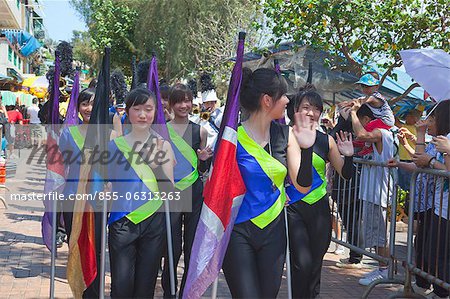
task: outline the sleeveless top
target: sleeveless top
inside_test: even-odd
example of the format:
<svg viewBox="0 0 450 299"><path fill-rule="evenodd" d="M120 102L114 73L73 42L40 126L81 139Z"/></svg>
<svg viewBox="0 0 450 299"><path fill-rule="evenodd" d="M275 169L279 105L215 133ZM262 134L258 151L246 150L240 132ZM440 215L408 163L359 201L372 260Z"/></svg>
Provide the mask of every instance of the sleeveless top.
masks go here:
<svg viewBox="0 0 450 299"><path fill-rule="evenodd" d="M162 179L162 175L161 166L153 170L147 163L143 162L138 153L134 151L122 135L109 143L108 148L109 152L112 157L108 165L108 181L112 182L112 189L111 191L112 197L117 196L116 200L112 200L112 205L109 220L109 225L125 216L136 225L151 216L161 207L162 201L158 198L159 192L158 182Z"/></svg>
<svg viewBox="0 0 450 299"><path fill-rule="evenodd" d="M177 163L174 168L174 173L175 187L179 190L184 190L193 185L199 177L199 174L197 169L198 163L197 150L200 149L200 126L190 121L189 122L189 126L184 133L183 136L178 135L171 124L167 125L175 157Z"/></svg>
<svg viewBox="0 0 450 299"><path fill-rule="evenodd" d="M262 229L272 222L282 212L286 199L284 183L287 173L287 148L289 133L289 128L288 126L272 122L270 128L270 151L269 148L269 143L264 149L252 139L249 136L242 126L238 126L237 162L246 188L246 192L241 206L235 222L237 224L245 222L249 220L257 226Z"/></svg>
<svg viewBox="0 0 450 299"><path fill-rule="evenodd" d="M319 131L316 131L316 140L313 147L313 157L312 161L313 167L313 179L311 188L309 192L304 194L297 190L293 184L288 185L286 188L286 192L290 200L289 204L292 204L302 200L306 202L311 205L315 203L324 197L327 193L326 166L327 161L328 163L329 143L328 135Z"/></svg>

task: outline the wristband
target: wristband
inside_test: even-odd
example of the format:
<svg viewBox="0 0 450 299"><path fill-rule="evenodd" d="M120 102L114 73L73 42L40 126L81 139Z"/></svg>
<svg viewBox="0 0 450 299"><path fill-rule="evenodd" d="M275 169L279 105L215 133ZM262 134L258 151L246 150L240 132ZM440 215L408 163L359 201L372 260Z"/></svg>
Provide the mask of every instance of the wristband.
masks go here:
<svg viewBox="0 0 450 299"><path fill-rule="evenodd" d="M353 160L353 156L345 156L344 159L344 163L341 170L341 174L343 178L348 180L349 179L352 177L354 170Z"/></svg>
<svg viewBox="0 0 450 299"><path fill-rule="evenodd" d="M425 146L427 144L423 143L417 143L416 141L416 145L421 145Z"/></svg>
<svg viewBox="0 0 450 299"><path fill-rule="evenodd" d="M313 147L309 147L311 148L301 150L301 162L297 176L296 180L299 186L304 187L310 187L312 184L312 179L313 175L312 168L312 159Z"/></svg>

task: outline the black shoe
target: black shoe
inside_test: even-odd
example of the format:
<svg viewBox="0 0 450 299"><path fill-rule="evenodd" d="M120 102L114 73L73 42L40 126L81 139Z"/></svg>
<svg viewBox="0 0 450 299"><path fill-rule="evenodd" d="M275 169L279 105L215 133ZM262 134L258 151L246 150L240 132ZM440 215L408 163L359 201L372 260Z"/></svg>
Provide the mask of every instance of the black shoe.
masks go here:
<svg viewBox="0 0 450 299"><path fill-rule="evenodd" d="M57 248L61 248L63 246L64 242L64 237L62 236L58 236L56 242Z"/></svg>

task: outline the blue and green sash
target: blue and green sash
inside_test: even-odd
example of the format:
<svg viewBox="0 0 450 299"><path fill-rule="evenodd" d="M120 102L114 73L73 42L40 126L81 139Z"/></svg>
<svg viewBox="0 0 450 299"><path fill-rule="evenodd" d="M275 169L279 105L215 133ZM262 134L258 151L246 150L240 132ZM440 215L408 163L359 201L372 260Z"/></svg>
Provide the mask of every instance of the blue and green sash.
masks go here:
<svg viewBox="0 0 450 299"><path fill-rule="evenodd" d="M170 138L175 147L174 148L175 156L177 163L174 169L174 173L175 187L181 191L186 189L195 183L199 176L197 169L198 162L198 158L196 152L192 148L174 129L169 123L167 126L169 132Z"/></svg>
<svg viewBox="0 0 450 299"><path fill-rule="evenodd" d="M262 147L249 137L241 125L238 129L238 136L237 157L238 165L246 187L246 192L235 223L241 223L250 220L257 226L262 229L276 219L283 209L286 199L284 183L287 172L286 167L280 162L265 151Z"/></svg>
<svg viewBox="0 0 450 299"><path fill-rule="evenodd" d="M313 180L311 188L309 192L305 194L297 190L294 185L291 185L286 188L286 192L289 197L290 201L289 203L292 204L301 200L302 200L311 205L315 203L325 196L327 193L326 168L326 162L320 156L313 152L313 158L312 162L313 166Z"/></svg>
<svg viewBox="0 0 450 299"><path fill-rule="evenodd" d="M123 172L122 175L131 183L117 183L113 189L118 192L121 197L118 201L124 201L126 192L142 192L146 193L150 192L154 195L151 200L143 200L145 201L131 199L131 206L127 206L128 211L131 211L126 216L129 220L135 224L137 224L151 216L159 209L162 204L161 200L157 198L156 194L159 192L157 180L150 166L144 163L137 163L137 159L141 159L138 154L134 152L130 146L122 136L113 140L118 149L123 155L128 162L131 168L127 173ZM144 184L137 186L138 185L133 186L132 184Z"/></svg>
<svg viewBox="0 0 450 299"><path fill-rule="evenodd" d="M71 126L70 128L69 126L69 131L79 150L82 151L84 146L85 138L81 133L81 132L78 126Z"/></svg>

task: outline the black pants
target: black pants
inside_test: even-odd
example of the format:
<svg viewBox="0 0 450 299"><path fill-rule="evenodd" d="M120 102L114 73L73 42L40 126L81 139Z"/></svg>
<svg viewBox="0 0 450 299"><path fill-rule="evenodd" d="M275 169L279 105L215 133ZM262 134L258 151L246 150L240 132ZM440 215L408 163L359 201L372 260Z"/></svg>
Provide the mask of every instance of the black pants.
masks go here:
<svg viewBox="0 0 450 299"><path fill-rule="evenodd" d="M250 221L238 224L234 226L223 264L223 269L225 277L233 298L276 298L280 288L286 252L286 243L285 220L283 211L273 222L262 230Z"/></svg>
<svg viewBox="0 0 450 299"><path fill-rule="evenodd" d="M326 196L317 202L311 205L303 201L299 201L293 204L288 207L289 240L291 257L292 286L293 298L314 298L320 293L320 283L323 258L327 251L331 240L331 231L332 227L330 210L328 201Z"/></svg>
<svg viewBox="0 0 450 299"><path fill-rule="evenodd" d="M426 227L424 229L425 236L422 239L425 244L425 250L421 253L424 255L423 262L421 269L442 280L448 283L450 282L450 221L443 218L439 219L438 216L431 212L431 216L425 222ZM433 284L434 291L433 292L440 297L445 297L449 296L449 291L435 284ZM430 283L416 275L416 281L417 285L424 288L430 288ZM416 246L420 246L419 241L416 237Z"/></svg>
<svg viewBox="0 0 450 299"><path fill-rule="evenodd" d="M163 252L166 235L164 213L158 212L136 225L125 217L115 222L109 226L109 248L111 271L111 298L153 298L159 269Z"/></svg>
<svg viewBox="0 0 450 299"><path fill-rule="evenodd" d="M182 200L187 199L192 200L192 212L178 212L170 213L172 234L174 265L175 281L176 289L178 284L177 277L177 266L183 251L184 255L184 270L181 284L179 297L182 298L182 294L187 276L191 252L197 226L200 216L203 202L202 195L202 183L199 179L193 186L193 187L183 191L180 196ZM161 280L165 298L170 298L170 273L169 260L167 254L167 250L165 250L164 257L164 266Z"/></svg>
<svg viewBox="0 0 450 299"><path fill-rule="evenodd" d="M332 192L332 196L334 203L338 208L338 212L342 220L343 225L347 232L347 242L352 245L360 247L363 240L359 237L360 231L361 219L360 200L354 195L358 196L359 192L359 182L357 182L356 173L353 176L351 181L347 181L341 178L337 172L334 179L334 187ZM363 255L350 249L349 262L352 263L357 263L361 262ZM340 190L338 193L338 187ZM360 166L358 170L359 172Z"/></svg>

